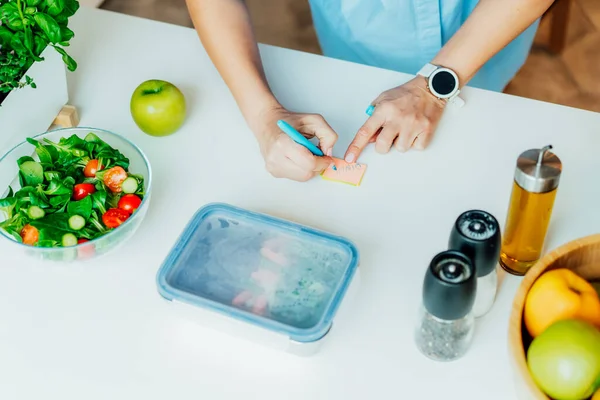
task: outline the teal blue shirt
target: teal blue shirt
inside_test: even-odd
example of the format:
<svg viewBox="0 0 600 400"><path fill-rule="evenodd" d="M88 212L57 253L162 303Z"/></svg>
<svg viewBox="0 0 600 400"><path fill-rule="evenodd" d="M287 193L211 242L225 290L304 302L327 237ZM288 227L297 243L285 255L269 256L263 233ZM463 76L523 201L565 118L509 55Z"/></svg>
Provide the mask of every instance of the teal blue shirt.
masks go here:
<svg viewBox="0 0 600 400"><path fill-rule="evenodd" d="M433 59L442 47L456 32L465 21L479 0L310 0L314 23L323 52L326 56L398 71L414 75L425 64ZM537 21L484 65L467 85L501 92L524 63L530 50L539 21Z"/></svg>

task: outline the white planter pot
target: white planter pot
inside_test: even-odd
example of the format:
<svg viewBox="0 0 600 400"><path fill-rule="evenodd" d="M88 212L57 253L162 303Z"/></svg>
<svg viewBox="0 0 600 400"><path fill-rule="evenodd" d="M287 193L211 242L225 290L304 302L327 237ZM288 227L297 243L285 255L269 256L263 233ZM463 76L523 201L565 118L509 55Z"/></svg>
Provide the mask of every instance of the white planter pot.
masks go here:
<svg viewBox="0 0 600 400"><path fill-rule="evenodd" d="M12 91L0 106L0 157L7 151L30 136L45 132L50 126L62 108L68 101L68 93L66 73L66 69L61 56L51 47L47 47L41 56L45 58L44 61L34 63L25 74L32 77L38 88L26 87Z"/></svg>

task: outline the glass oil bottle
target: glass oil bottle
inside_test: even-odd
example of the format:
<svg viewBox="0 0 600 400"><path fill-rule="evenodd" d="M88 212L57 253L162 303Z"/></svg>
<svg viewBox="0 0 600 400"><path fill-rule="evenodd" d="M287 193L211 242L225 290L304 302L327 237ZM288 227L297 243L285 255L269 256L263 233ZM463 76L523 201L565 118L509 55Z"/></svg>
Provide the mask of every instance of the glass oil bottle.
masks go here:
<svg viewBox="0 0 600 400"><path fill-rule="evenodd" d="M518 157L508 212L503 237L500 258L500 264L508 272L515 275L523 275L540 259L553 209L558 186L562 170L562 165L560 159L550 151L553 147L549 145L540 149L532 149L524 152Z"/></svg>

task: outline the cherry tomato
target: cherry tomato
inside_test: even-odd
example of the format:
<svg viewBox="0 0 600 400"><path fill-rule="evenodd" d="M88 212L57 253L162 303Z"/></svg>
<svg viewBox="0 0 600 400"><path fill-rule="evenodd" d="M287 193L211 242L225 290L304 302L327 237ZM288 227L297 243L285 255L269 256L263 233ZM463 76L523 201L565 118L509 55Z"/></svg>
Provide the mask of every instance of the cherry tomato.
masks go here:
<svg viewBox="0 0 600 400"><path fill-rule="evenodd" d="M39 231L34 227L28 224L23 227L23 228L20 233L22 239L24 244L33 246L34 245L38 242L39 238Z"/></svg>
<svg viewBox="0 0 600 400"><path fill-rule="evenodd" d="M103 222L106 227L111 228L116 228L128 219L130 215L128 212L121 209L116 208L112 208L107 211L102 217Z"/></svg>
<svg viewBox="0 0 600 400"><path fill-rule="evenodd" d="M118 203L118 208L126 211L131 214L136 211L139 207L142 201L137 195L133 194L129 194L122 196Z"/></svg>
<svg viewBox="0 0 600 400"><path fill-rule="evenodd" d="M112 192L117 193L121 192L122 190L121 186L123 182L128 176L126 171L120 166L116 166L108 170L104 173L104 180L103 178L104 183Z"/></svg>
<svg viewBox="0 0 600 400"><path fill-rule="evenodd" d="M75 201L79 201L87 196L92 194L96 192L95 186L93 184L87 183L81 183L83 184L78 184L74 186L73 194L73 198Z"/></svg>
<svg viewBox="0 0 600 400"><path fill-rule="evenodd" d="M102 166L100 165L98 160L94 159L88 162L85 167L83 173L84 171L84 176L89 177L95 177L97 171L102 169Z"/></svg>
<svg viewBox="0 0 600 400"><path fill-rule="evenodd" d="M89 242L89 240L85 238L82 238L78 239L78 244L83 244L81 243Z"/></svg>

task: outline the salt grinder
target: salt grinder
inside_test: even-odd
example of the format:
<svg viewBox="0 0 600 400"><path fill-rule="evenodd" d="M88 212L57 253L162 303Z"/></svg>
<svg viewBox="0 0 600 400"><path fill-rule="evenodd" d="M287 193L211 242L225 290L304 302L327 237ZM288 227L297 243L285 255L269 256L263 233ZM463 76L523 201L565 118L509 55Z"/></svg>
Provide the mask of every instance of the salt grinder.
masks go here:
<svg viewBox="0 0 600 400"><path fill-rule="evenodd" d="M496 297L498 281L498 264L501 247L501 236L499 224L495 217L486 211L478 210L470 210L461 214L456 220L449 239L449 248L461 252L470 258L474 267L477 279L477 288L473 311L475 318L483 316L491 309Z"/></svg>
<svg viewBox="0 0 600 400"><path fill-rule="evenodd" d="M472 341L474 329L474 316L472 310L475 299L477 282L471 259L462 253L455 250L447 250L436 255L432 260L426 272L423 285L421 310L415 336L416 346L426 356L437 361L451 361L462 357L467 351Z"/></svg>

